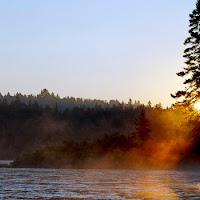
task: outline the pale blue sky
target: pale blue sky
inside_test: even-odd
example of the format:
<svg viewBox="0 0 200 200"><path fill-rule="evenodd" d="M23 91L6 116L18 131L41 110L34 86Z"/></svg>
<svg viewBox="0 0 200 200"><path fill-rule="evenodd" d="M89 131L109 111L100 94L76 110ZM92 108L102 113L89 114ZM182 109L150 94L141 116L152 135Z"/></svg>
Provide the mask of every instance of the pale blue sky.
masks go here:
<svg viewBox="0 0 200 200"><path fill-rule="evenodd" d="M126 0L16 0L0 0L0 68L1 72L0 85L0 92L5 95L8 91L12 94L19 92L27 94L38 94L41 89L46 88L51 92L57 93L61 96L70 96L105 100L116 99L126 101L131 98L146 104L150 99L153 104L160 102L164 105L170 105L173 101L169 95L182 87L183 80L175 75L184 65L182 56L184 48L183 42L188 35L188 26L189 14L195 7L195 0Z"/></svg>

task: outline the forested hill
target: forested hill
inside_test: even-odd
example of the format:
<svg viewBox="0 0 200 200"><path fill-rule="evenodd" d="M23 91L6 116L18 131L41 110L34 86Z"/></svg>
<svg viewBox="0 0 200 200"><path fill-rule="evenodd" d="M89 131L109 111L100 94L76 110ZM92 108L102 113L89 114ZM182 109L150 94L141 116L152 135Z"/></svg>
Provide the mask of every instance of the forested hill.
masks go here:
<svg viewBox="0 0 200 200"><path fill-rule="evenodd" d="M65 141L81 141L85 139L93 140L102 137L106 134L118 133L126 135L134 131L134 122L136 118L139 115L142 105L134 104L130 101L129 104L117 104L118 100L108 103L103 101L99 103L97 100L89 101L71 98L64 98L62 99L50 93L45 89L39 95L35 96L31 95L25 96L18 94L14 96L6 95L0 97L0 159L12 159L24 152L31 152L42 147L47 144L59 144ZM150 109L151 105L149 104L148 108ZM104 102L103 106L100 104Z"/></svg>
<svg viewBox="0 0 200 200"><path fill-rule="evenodd" d="M54 95L49 94L47 90L43 90L40 94L33 98L42 99L45 103L43 106L36 101L31 100L27 103L23 101L18 93L12 101L7 99L8 95L0 100L0 159L13 159L25 153L33 153L38 151L49 155L44 159L51 157L53 151L56 160L60 155L62 160L66 161L65 154L71 148L70 153L66 155L73 158L79 162L79 153L88 150L89 154L85 153L81 156L88 159L92 156L105 155L112 155L120 162L122 161L116 157L119 153L113 154L111 152L120 150L125 155L135 155L135 158L141 154L140 150L144 151L144 159L149 159L154 163L174 163L188 155L197 155L199 160L200 151L199 116L184 107L177 106L165 109L162 108L160 104L152 107L150 103L146 106L142 105L137 106L130 101L129 104L123 104L103 106L96 103L89 107L83 106L66 107L63 111L59 109L59 102L56 102L54 106L48 104L47 98ZM22 164L24 158L28 164L27 166L32 166L29 162L29 157L22 158ZM82 149L86 143L84 142L88 140L90 145L86 149ZM68 150L66 150L62 157L60 152L63 148ZM56 99L64 100L57 97L53 97ZM45 148L46 145L53 148ZM54 147L59 150L54 151ZM47 164L45 160L44 164Z"/></svg>
<svg viewBox="0 0 200 200"><path fill-rule="evenodd" d="M118 100L110 100L108 103L107 101L94 99L95 100L90 99L76 98L67 96L69 97L60 98L59 94L55 95L54 93L49 94L51 93L46 89L42 89L40 94L35 95L29 94L31 95L23 95L20 93L16 93L16 94L12 96L9 92L5 95L3 96L0 92L0 99L1 101L5 101L9 104L17 99L26 104L37 102L40 106L44 107L48 105L52 108L55 108L57 105L58 110L62 112L62 110L63 112L66 108L71 109L75 107L82 107L91 108L96 106L97 105L106 108L115 106L122 105L125 107L130 106L135 107L135 108L141 105L139 101L134 101L134 104L130 98L127 104L123 102L119 102Z"/></svg>

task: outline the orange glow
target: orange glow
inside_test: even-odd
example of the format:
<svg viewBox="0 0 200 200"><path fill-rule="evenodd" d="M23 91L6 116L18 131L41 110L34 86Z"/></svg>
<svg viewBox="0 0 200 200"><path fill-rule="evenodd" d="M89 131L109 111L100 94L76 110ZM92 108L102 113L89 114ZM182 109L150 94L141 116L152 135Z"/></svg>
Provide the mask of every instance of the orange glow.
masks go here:
<svg viewBox="0 0 200 200"><path fill-rule="evenodd" d="M194 108L199 111L200 111L200 101L198 101L194 104Z"/></svg>

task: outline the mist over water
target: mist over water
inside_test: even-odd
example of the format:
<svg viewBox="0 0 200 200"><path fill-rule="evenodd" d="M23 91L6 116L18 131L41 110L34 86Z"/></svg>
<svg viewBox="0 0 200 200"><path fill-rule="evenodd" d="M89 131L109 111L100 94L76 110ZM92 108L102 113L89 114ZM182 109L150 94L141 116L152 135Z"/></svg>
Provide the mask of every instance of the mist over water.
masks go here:
<svg viewBox="0 0 200 200"><path fill-rule="evenodd" d="M159 170L117 170L71 169L24 169L0 168L0 178L1 182L0 187L0 199L200 199L200 171L195 171Z"/></svg>

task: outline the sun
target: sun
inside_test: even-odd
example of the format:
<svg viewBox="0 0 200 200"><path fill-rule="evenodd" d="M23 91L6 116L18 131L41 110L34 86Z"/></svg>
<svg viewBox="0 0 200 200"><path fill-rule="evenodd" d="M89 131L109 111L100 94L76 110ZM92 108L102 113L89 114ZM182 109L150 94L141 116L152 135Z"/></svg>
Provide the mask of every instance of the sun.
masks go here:
<svg viewBox="0 0 200 200"><path fill-rule="evenodd" d="M199 111L200 111L200 101L198 101L194 104L194 108Z"/></svg>

